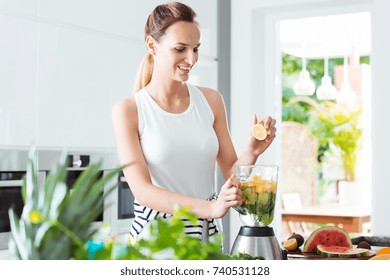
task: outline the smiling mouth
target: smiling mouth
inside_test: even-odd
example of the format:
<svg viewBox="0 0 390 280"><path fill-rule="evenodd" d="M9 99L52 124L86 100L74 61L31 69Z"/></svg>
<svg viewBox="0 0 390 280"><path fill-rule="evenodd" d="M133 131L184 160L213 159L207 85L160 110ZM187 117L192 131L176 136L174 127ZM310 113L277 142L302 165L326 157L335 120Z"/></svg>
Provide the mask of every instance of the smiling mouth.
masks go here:
<svg viewBox="0 0 390 280"><path fill-rule="evenodd" d="M179 69L185 71L190 71L191 70L191 66L178 66Z"/></svg>

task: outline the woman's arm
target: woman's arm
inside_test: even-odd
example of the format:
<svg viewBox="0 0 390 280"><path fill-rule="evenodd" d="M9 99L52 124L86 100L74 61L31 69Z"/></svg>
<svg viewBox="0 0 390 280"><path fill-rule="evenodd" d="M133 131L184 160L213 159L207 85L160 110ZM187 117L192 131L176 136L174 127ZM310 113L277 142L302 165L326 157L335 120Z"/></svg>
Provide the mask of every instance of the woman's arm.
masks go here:
<svg viewBox="0 0 390 280"><path fill-rule="evenodd" d="M116 138L116 142L119 159L122 165L131 164L124 168L123 172L132 191L137 200L140 204L165 213L174 213L173 205L186 206L190 206L193 213L200 218L219 218L224 216L230 207L240 205L242 199L240 193L237 189L232 187L238 184L237 180L233 178L227 180L222 189L219 197L217 201L210 201L186 196L163 189L152 184L148 168L140 144L138 129L138 118L137 109L134 97L120 101L115 105L112 111L112 118L114 131Z"/></svg>
<svg viewBox="0 0 390 280"><path fill-rule="evenodd" d="M207 88L200 88L204 94L214 114L215 119L214 123L214 127L219 143L219 151L217 157L217 161L221 171L225 179L229 178L234 172L233 168L234 164L245 164L250 165L256 163L258 156L262 154L267 149L274 139L276 131L275 124L275 120L270 117L265 118L262 122L268 131L268 135L266 139L262 141L260 141L253 137L251 133L249 139L247 148L238 158L232 142L228 127L225 106L221 94L214 90ZM257 123L257 117L254 115L253 124Z"/></svg>

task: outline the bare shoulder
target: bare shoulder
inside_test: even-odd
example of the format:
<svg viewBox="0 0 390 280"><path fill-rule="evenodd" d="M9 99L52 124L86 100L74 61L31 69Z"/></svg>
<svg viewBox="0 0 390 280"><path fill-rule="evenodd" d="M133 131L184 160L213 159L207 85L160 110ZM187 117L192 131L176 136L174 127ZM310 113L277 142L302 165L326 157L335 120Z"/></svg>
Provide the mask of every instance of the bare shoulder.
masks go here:
<svg viewBox="0 0 390 280"><path fill-rule="evenodd" d="M112 118L115 123L115 121L128 120L133 120L131 121L137 120L138 122L137 109L135 99L133 94L131 97L119 101L113 106L112 111Z"/></svg>
<svg viewBox="0 0 390 280"><path fill-rule="evenodd" d="M115 115L118 114L122 114L124 113L129 114L136 112L136 105L134 96L131 96L131 97L123 99L119 101L115 104L114 105L112 109L112 113Z"/></svg>
<svg viewBox="0 0 390 280"><path fill-rule="evenodd" d="M215 115L216 110L222 106L224 106L224 103L222 95L216 90L211 88L205 87L201 87L197 86L203 94L208 102L214 113Z"/></svg>

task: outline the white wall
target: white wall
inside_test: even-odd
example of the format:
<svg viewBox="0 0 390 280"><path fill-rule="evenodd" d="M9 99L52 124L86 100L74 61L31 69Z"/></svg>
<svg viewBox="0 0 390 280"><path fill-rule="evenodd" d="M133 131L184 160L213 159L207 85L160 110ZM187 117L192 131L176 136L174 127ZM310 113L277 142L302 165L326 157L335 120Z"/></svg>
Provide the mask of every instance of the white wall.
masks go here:
<svg viewBox="0 0 390 280"><path fill-rule="evenodd" d="M388 117L390 102L388 75L390 72L390 39L385 30L390 24L390 19L389 15L390 7L390 2L386 0L376 0L373 5L372 28L372 76L373 94L372 98L373 110L373 180L372 226L374 235L390 235L390 223L389 221L390 205L389 201L390 193L389 172L390 168L390 127L388 123Z"/></svg>
<svg viewBox="0 0 390 280"><path fill-rule="evenodd" d="M104 148L115 149L115 144L111 121L111 109L114 103L130 95L136 71L141 60L146 53L144 42L144 26L148 15L155 6L168 1L108 0L97 1L93 0L0 0L0 7L0 106L0 146L23 148L29 147L33 142L38 147L63 148ZM193 1L182 1L190 4L197 13L202 35L201 57L193 72L194 82L198 82L206 86L217 87L217 0L209 1Z"/></svg>
<svg viewBox="0 0 390 280"><path fill-rule="evenodd" d="M36 114L35 105L36 79L36 72L37 34L36 25L33 20L36 9L36 1L26 1L19 2L19 4L14 1L1 1L0 4L0 104L0 145L4 145L12 143L15 145L22 145L27 141L31 141L35 135L35 118ZM15 14L23 14L24 18L17 17Z"/></svg>
<svg viewBox="0 0 390 280"><path fill-rule="evenodd" d="M383 0L370 1L358 0L309 0L247 1L232 0L232 38L231 109L231 130L233 139L239 154L246 145L250 117L255 112L262 116L270 114L280 119L280 98L279 93L280 83L278 75L274 76L280 64L274 50L278 49L277 40L274 36L277 32L277 26L267 26L277 22L278 17L283 18L291 17L291 13L302 13L302 16L319 15L327 12L332 13L338 10L344 12L368 9L372 11L372 48L373 102L373 189L372 225L373 235L390 234L390 228L386 214L390 212L390 204L387 200L390 196L390 190L386 173L389 169L390 148L387 143L389 143L390 131L386 119L386 110L390 103L386 73L390 73L390 56L387 52L390 48L390 40L383 32L385 26L390 26L390 19L387 14L390 9L390 2ZM279 163L280 142L276 141L271 149L265 153L263 160L267 163ZM236 215L231 216L231 240L233 241L241 223ZM277 211L273 224L277 231L281 221L280 211Z"/></svg>

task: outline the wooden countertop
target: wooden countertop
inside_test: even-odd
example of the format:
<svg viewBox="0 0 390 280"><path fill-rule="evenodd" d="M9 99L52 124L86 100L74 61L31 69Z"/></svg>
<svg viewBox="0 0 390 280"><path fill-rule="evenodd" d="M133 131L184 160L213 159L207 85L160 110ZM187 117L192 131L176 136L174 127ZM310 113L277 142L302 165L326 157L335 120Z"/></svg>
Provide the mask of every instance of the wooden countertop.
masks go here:
<svg viewBox="0 0 390 280"><path fill-rule="evenodd" d="M355 207L346 205L334 204L329 204L325 205L321 205L291 210L282 210L282 221L303 222L307 222L311 223L324 224L331 223L336 225L340 225L349 232L363 232L363 225L370 222L370 210L362 207Z"/></svg>

